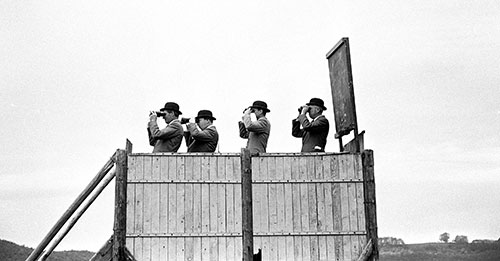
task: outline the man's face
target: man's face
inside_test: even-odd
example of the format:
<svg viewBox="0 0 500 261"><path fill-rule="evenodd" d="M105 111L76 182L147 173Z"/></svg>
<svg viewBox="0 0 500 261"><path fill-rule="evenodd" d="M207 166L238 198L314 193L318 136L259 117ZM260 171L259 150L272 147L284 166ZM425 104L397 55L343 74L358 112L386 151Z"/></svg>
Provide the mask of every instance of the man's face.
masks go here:
<svg viewBox="0 0 500 261"><path fill-rule="evenodd" d="M175 112L171 111L165 110L167 111L162 111L166 113L165 117L164 115L163 117L165 121L168 124L169 123L176 118L174 113Z"/></svg>
<svg viewBox="0 0 500 261"><path fill-rule="evenodd" d="M315 118L320 115L321 115L322 111L321 113L321 108L319 106L313 105L308 106L310 107L309 112L309 116L314 119Z"/></svg>
<svg viewBox="0 0 500 261"><path fill-rule="evenodd" d="M253 111L256 117L258 118L262 116L263 115L263 111L262 109L254 108L253 107Z"/></svg>
<svg viewBox="0 0 500 261"><path fill-rule="evenodd" d="M209 126L210 126L211 122L208 119L204 118L198 118L197 123L200 128L201 129L203 130Z"/></svg>

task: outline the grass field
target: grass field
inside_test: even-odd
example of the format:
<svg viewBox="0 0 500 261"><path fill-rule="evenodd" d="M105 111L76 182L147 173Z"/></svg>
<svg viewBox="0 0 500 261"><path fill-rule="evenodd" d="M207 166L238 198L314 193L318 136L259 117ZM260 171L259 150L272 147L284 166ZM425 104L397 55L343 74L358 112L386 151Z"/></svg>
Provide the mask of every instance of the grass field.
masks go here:
<svg viewBox="0 0 500 261"><path fill-rule="evenodd" d="M379 252L381 261L419 261L428 260L451 261L500 261L500 242L496 242L494 243L474 243L464 244L442 243L411 244L403 245L389 245L381 247Z"/></svg>

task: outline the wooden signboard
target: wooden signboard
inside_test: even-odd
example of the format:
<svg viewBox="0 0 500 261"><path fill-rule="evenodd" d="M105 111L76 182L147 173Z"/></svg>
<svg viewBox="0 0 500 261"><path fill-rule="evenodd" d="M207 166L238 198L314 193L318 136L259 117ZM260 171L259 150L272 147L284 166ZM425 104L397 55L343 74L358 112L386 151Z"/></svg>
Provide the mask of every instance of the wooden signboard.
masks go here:
<svg viewBox="0 0 500 261"><path fill-rule="evenodd" d="M336 136L339 137L341 143L341 137L348 134L353 130L356 139L357 135L357 122L354 96L352 72L351 65L349 43L348 38L343 38L327 53L326 58L328 59L330 79L335 118L336 132Z"/></svg>

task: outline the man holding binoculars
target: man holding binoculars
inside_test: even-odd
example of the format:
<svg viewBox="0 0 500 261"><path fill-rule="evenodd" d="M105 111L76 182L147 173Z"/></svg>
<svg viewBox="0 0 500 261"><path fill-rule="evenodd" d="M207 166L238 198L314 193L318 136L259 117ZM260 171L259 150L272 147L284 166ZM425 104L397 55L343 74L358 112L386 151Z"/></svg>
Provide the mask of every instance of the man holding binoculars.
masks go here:
<svg viewBox="0 0 500 261"><path fill-rule="evenodd" d="M187 130L184 134L186 141L187 148L187 152L215 152L218 142L218 138L219 138L217 130L214 125L212 125L215 118L210 110L200 110L195 118L195 123L188 123L189 119L185 118L181 119L181 123L186 123Z"/></svg>
<svg viewBox="0 0 500 261"><path fill-rule="evenodd" d="M239 121L239 130L241 138L248 139L247 146L251 153L265 153L270 132L271 126L269 120L265 117L267 113L271 111L268 108L266 103L262 101L255 101L253 104L244 110L242 118L242 121ZM255 114L257 121L252 121L250 116L251 112Z"/></svg>
<svg viewBox="0 0 500 261"><path fill-rule="evenodd" d="M167 102L164 107L157 112L150 112L148 126L148 133L150 145L154 146L153 153L158 152L177 152L181 144L183 137L183 129L181 123L178 118L182 113L179 109L179 105L174 102ZM160 130L157 123L157 117L163 117L163 118L167 124L166 128Z"/></svg>
<svg viewBox="0 0 500 261"><path fill-rule="evenodd" d="M296 119L292 120L292 136L299 138L302 138L302 147L301 152L324 152L327 141L327 138L329 130L329 122L322 113L326 108L322 99L316 98L312 98L309 103L299 108L299 115ZM310 122L306 114L309 112Z"/></svg>

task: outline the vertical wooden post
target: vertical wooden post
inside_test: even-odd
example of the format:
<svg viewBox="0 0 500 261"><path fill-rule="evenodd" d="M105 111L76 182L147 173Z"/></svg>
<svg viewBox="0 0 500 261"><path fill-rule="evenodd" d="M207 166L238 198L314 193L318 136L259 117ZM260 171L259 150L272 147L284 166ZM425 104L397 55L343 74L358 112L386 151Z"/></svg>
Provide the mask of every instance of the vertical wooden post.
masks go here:
<svg viewBox="0 0 500 261"><path fill-rule="evenodd" d="M374 169L373 150L364 150L362 154L362 158L364 186L365 215L366 217L366 225L368 241L371 240L373 248L371 258L370 256L369 260L377 261L379 257L378 244L378 230L377 226L376 205L375 183L374 174Z"/></svg>
<svg viewBox="0 0 500 261"><path fill-rule="evenodd" d="M241 148L241 169L242 191L242 239L243 261L253 261L253 224L252 201L252 170L251 155L249 150L245 148Z"/></svg>
<svg viewBox="0 0 500 261"><path fill-rule="evenodd" d="M131 140L126 139L126 150L125 148L127 155L133 152L132 151L133 146L131 142L129 141Z"/></svg>
<svg viewBox="0 0 500 261"><path fill-rule="evenodd" d="M116 176L115 183L116 181L115 194L115 214L114 221L113 252L113 261L125 261L125 249L126 227L126 201L127 183L126 185L127 177L127 151L123 150L118 150L116 156Z"/></svg>

